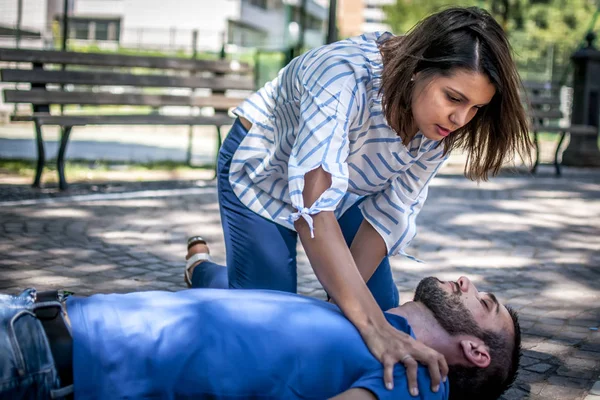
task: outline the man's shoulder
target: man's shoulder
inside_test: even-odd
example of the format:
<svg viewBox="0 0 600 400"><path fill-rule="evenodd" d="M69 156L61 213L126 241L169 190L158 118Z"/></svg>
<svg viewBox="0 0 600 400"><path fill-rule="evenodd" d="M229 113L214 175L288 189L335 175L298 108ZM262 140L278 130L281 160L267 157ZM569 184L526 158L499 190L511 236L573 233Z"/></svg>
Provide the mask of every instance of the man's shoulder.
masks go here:
<svg viewBox="0 0 600 400"><path fill-rule="evenodd" d="M406 319L400 315L389 312L385 312L384 314L387 320L392 326L401 331L409 335L414 338L416 337L412 328Z"/></svg>
<svg viewBox="0 0 600 400"><path fill-rule="evenodd" d="M394 366L394 389L390 391L383 386L383 368L379 368L370 371L356 381L354 387L360 387L370 391L379 399L387 399L414 400L415 398L423 400L447 400L449 396L449 382L447 381L441 385L438 392L431 391L431 380L427 366L418 364L417 377L419 388L419 396L415 397L410 394L406 374L406 369L403 364L399 363ZM417 339L412 328L406 319L399 315L388 312L383 313L389 323L397 329Z"/></svg>
<svg viewBox="0 0 600 400"><path fill-rule="evenodd" d="M405 367L401 364L397 364L394 368L394 388L391 390L385 389L383 381L383 369L379 368L371 371L360 378L351 386L354 388L362 388L371 392L377 399L382 400L392 399L399 400L413 400L417 399L426 400L447 400L449 397L449 382L447 381L440 385L438 392L433 392L431 388L431 381L427 367L419 365L417 373L417 378L419 390L419 397L412 396L409 391Z"/></svg>

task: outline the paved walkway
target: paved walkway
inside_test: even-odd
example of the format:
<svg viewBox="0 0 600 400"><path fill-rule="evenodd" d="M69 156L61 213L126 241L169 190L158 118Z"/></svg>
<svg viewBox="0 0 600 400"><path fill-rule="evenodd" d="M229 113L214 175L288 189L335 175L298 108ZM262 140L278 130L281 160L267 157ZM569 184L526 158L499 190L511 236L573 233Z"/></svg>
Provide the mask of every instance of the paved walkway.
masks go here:
<svg viewBox="0 0 600 400"><path fill-rule="evenodd" d="M157 126L90 126L74 127L66 152L66 159L93 160L105 160L115 162L152 162L168 160L185 163L189 141L189 126ZM37 159L37 153L33 123L12 123L10 124L0 124L0 159ZM193 130L192 149L192 163L202 165L213 162L216 150L216 128L208 126L195 126ZM58 127L46 125L43 129L46 159L50 160L56 157L58 150L60 137Z"/></svg>
<svg viewBox="0 0 600 400"><path fill-rule="evenodd" d="M420 277L434 274L443 279L455 279L464 274L470 277L481 289L494 291L500 299L520 310L524 349L523 366L518 382L504 399L600 399L589 392L600 375L600 179L600 171L577 171L566 168L564 177L556 180L546 168L538 177L503 175L479 186L459 176L443 174L435 180L429 199L419 219L419 235L409 252L428 262L420 264L396 257L392 263L395 278L401 293L401 301L408 301ZM174 291L183 289L182 268L186 236L200 233L210 240L216 261L223 261L223 242L214 186L209 182L205 187L190 185L163 191L103 194L72 199L62 197L31 200L26 203L0 201L0 290L13 292L33 285L40 289L69 288L83 295L101 292L121 292L157 289ZM300 255L299 288L300 293L323 298L324 292L307 264L305 256Z"/></svg>

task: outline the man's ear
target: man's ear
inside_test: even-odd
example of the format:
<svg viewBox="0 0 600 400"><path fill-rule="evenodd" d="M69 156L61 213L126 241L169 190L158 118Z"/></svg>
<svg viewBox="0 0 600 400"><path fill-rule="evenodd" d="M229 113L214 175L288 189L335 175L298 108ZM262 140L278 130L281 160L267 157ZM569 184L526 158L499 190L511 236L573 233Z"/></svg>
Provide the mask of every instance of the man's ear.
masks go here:
<svg viewBox="0 0 600 400"><path fill-rule="evenodd" d="M474 339L466 339L461 341L460 344L465 359L475 366L479 368L485 368L490 365L491 359L487 346L480 340L472 338Z"/></svg>

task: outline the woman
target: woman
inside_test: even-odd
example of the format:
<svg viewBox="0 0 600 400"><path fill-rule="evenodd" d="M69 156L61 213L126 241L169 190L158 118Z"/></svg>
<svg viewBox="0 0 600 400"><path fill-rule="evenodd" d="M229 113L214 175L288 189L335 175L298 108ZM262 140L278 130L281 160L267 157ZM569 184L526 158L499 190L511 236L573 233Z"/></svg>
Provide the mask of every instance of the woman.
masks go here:
<svg viewBox="0 0 600 400"><path fill-rule="evenodd" d="M489 172L497 173L503 162L516 151L526 155L530 145L526 117L518 94L520 82L504 31L488 13L478 8L451 8L424 19L402 38L386 33L367 34L314 49L293 60L275 79L245 101L235 112L239 117L219 152L219 199L226 246L229 286L233 288L262 288L296 292L296 243L298 235L315 273L329 295L358 330L372 353L384 364L386 384L391 386L394 363L405 363L410 387L416 392L416 360L428 365L434 388L449 371L442 356L389 326L380 310L398 306L398 294L387 257L402 254L416 233L415 219L424 203L430 182L452 149L463 148L469 153L465 174L472 179L486 179ZM187 264L194 267L202 257ZM192 240L192 245L206 243Z"/></svg>

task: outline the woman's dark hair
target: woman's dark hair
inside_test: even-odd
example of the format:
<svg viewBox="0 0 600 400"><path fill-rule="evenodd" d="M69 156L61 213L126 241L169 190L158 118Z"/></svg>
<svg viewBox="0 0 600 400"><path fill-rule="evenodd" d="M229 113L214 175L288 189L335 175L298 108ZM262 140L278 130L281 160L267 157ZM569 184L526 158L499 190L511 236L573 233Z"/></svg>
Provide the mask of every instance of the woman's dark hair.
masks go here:
<svg viewBox="0 0 600 400"><path fill-rule="evenodd" d="M497 90L490 103L480 109L471 121L442 140L445 153L457 148L467 149L468 154L465 175L472 180L487 180L489 172L497 174L505 160L510 159L517 153L526 160L530 159L531 142L528 131L528 120L518 92L522 85L514 62L511 55L511 47L502 28L487 11L474 7L464 8L450 8L430 16L420 22L405 36L394 37L380 44L383 60L382 86L383 109L388 123L407 143L411 138L410 134L413 123L411 106L414 83L410 79L418 73L417 80L429 79L435 76L450 76L458 70L478 72L487 76Z"/></svg>

